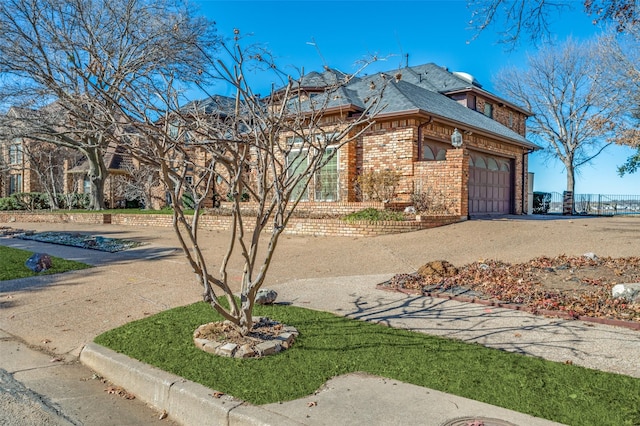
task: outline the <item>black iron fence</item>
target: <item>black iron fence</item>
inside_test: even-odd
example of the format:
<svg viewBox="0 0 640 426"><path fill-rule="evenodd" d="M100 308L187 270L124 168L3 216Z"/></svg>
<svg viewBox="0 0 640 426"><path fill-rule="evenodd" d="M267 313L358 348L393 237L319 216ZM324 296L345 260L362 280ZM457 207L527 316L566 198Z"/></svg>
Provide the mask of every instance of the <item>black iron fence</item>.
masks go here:
<svg viewBox="0 0 640 426"><path fill-rule="evenodd" d="M573 194L573 205L571 208L571 202L570 193L551 192L551 193L536 192L534 195L534 214L563 214L613 216L614 215L640 215L640 195L618 195L596 194Z"/></svg>

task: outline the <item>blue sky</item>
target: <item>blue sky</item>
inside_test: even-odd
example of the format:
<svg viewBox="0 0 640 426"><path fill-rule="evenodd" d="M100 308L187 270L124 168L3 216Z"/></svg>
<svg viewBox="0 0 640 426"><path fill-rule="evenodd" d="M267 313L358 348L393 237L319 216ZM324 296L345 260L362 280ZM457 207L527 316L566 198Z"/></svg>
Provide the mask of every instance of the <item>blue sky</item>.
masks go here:
<svg viewBox="0 0 640 426"><path fill-rule="evenodd" d="M471 42L474 32L468 29L471 12L464 1L240 1L193 0L203 13L216 23L220 36L231 36L235 27L243 34L251 34L251 42L263 45L275 55L279 64L285 66L304 67L305 72L322 70L323 64L347 72L356 71L356 61L372 53L387 59L370 70L382 69L387 70L405 66L408 54L409 66L432 62L454 71L471 73L487 90L492 91L492 77L503 67L524 65L527 53L535 53L536 49L525 37L513 51L498 43L498 28L494 26ZM639 194L640 173L618 177L616 169L634 150L627 147L611 146L591 164L583 167L576 180L576 193ZM553 33L560 41L569 36L577 38L589 38L600 30L592 24L592 19L582 11L581 1L576 1L573 11L565 11L552 22ZM566 186L566 174L560 161L547 161L542 155L532 154L528 171L535 173L534 191L563 191ZM264 93L268 91L270 82L265 82Z"/></svg>

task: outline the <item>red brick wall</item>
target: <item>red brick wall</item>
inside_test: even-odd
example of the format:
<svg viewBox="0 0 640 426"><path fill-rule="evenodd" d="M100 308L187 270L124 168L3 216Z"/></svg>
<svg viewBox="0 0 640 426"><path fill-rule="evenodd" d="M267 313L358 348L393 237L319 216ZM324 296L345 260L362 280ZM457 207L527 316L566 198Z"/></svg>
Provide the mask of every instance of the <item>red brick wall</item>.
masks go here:
<svg viewBox="0 0 640 426"><path fill-rule="evenodd" d="M464 217L468 216L468 186L469 164L467 150L461 149L452 149L447 151L447 156L446 160L440 161L424 161L415 163L415 171L416 191L429 194L439 202L443 199L452 215Z"/></svg>
<svg viewBox="0 0 640 426"><path fill-rule="evenodd" d="M408 232L442 226L461 221L459 217L446 216L442 217L423 217L419 220L411 221L401 221L370 222L364 221L349 223L339 219L313 219L293 218L284 233L294 235L335 236L342 236L361 237ZM34 214L19 212L0 212L0 224L10 224L14 222L23 222L50 223L69 222L93 224L112 224L128 226L172 227L172 216L167 214L101 214L97 213L77 214L51 213ZM205 215L200 218L201 229L222 230L228 230L231 225L231 218L226 216ZM269 228L264 232L271 232Z"/></svg>

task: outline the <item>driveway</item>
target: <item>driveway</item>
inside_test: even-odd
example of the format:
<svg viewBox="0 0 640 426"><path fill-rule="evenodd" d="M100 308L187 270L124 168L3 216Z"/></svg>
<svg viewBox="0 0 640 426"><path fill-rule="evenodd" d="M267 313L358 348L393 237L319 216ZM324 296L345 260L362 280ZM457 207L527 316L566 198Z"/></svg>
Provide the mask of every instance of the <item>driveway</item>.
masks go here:
<svg viewBox="0 0 640 426"><path fill-rule="evenodd" d="M85 343L104 331L163 310L201 300L201 291L171 229L107 225L11 223L10 227L40 231L49 230L87 232L105 236L134 239L147 244L137 249L115 254L0 238L0 243L38 250L99 265L92 269L53 276L0 283L0 329L20 337L32 345L58 355L77 356ZM535 218L514 216L494 219L478 219L438 228L410 233L364 238L298 236L282 235L265 287L303 279L371 275L388 275L413 271L430 260L447 260L456 266L482 259L497 259L510 262L521 262L538 256L575 255L593 252L600 256L640 256L640 218L626 217L598 218L539 217ZM215 270L226 246L226 231L201 231L200 240L205 253L213 255L211 264ZM241 263L235 258L230 275L237 280L241 272Z"/></svg>

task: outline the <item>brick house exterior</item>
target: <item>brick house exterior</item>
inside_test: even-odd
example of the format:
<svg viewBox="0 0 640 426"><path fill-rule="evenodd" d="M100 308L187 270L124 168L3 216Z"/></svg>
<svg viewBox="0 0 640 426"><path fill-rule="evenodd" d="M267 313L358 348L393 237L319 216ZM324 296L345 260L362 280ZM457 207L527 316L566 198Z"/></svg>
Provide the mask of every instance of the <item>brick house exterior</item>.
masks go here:
<svg viewBox="0 0 640 426"><path fill-rule="evenodd" d="M527 209L528 154L539 147L526 139L526 120L531 113L485 90L469 74L452 72L435 64L424 64L350 80L341 91L342 95L331 103L337 114L357 114L364 110L374 81L379 82L382 74L388 83L383 94L384 110L375 117L375 124L356 139L340 147L334 160L311 182L305 200L310 207L322 203L350 203L366 201L356 186L357 177L368 171L394 170L401 176L394 205L411 205L412 195L425 194L432 206L437 204L440 213L461 218L489 214L524 214ZM302 77L299 93L309 99L344 79L344 75L337 71L329 69L321 73L313 72ZM65 192L83 192L82 179L71 179L86 174L85 167L66 167ZM116 147L111 146L106 159L110 173L123 173L122 158ZM202 102L205 109L217 110L218 117L230 98L215 96ZM34 191L33 177L26 173L22 179L23 191ZM113 207L116 203L111 179L106 185L107 199ZM452 147L452 134L457 131L462 137L462 147ZM227 190L220 185L216 190L224 198ZM163 199L164 189L158 186L158 199ZM5 194L6 178L2 178L2 188ZM330 121L330 111L325 115ZM282 135L283 143L288 135ZM160 203L153 208L163 207ZM22 167L23 173L29 168Z"/></svg>
<svg viewBox="0 0 640 426"><path fill-rule="evenodd" d="M376 123L357 140L342 147L337 156L338 180L337 201L362 201L355 184L356 178L364 172L389 169L399 172L401 177L395 202L409 204L413 194L423 193L445 208L447 214L463 217L490 214L525 214L527 204L528 154L539 147L526 139L526 122L529 112L498 97L486 90L468 74L450 72L434 63L386 72L389 83L382 98L388 105L376 118ZM375 75L353 80L346 86L344 105L351 107L363 104ZM325 87L341 78L339 71L328 70L323 73L311 73L304 77L301 90L309 93L321 93ZM463 136L462 148L457 149L452 146L451 137L456 130ZM314 181L309 191L309 201L323 201L314 199Z"/></svg>
<svg viewBox="0 0 640 426"><path fill-rule="evenodd" d="M22 192L29 193L51 191L54 184L60 179L63 163L68 153L64 148L56 150L57 146L47 142L38 141L25 137L6 137L0 140L0 197L7 197L13 194ZM39 116L37 111L11 107L2 122L11 123L12 119L18 123L22 120L37 120ZM46 174L49 179L47 183L43 182L41 176ZM56 188L59 192L62 188ZM45 188L48 183L49 188Z"/></svg>

